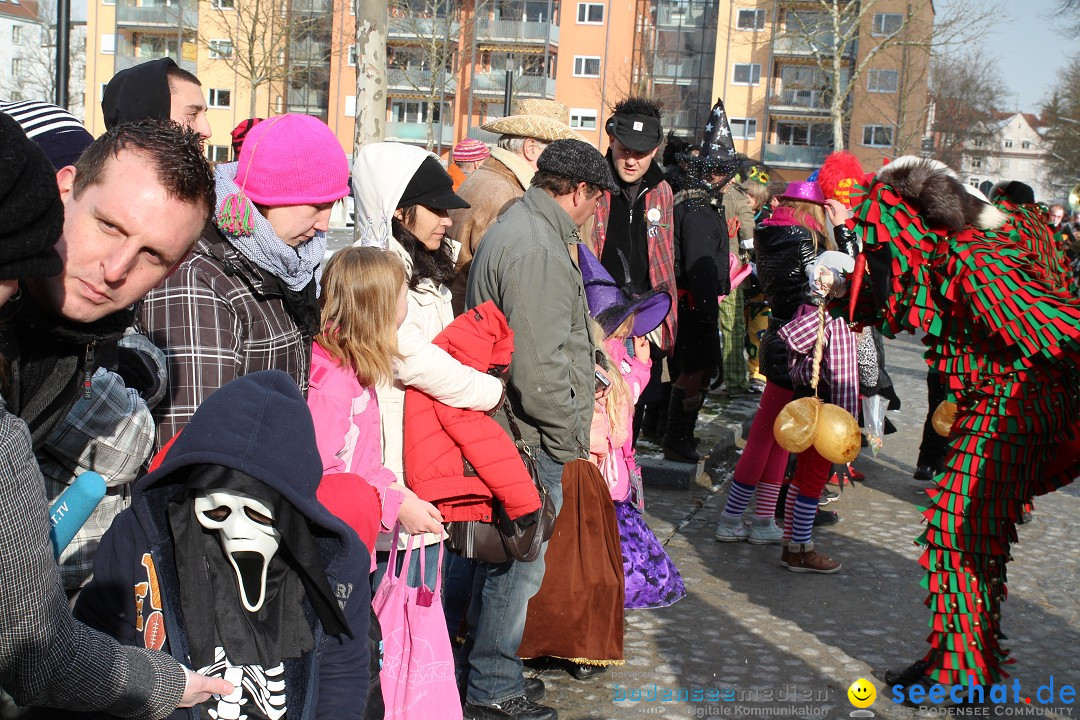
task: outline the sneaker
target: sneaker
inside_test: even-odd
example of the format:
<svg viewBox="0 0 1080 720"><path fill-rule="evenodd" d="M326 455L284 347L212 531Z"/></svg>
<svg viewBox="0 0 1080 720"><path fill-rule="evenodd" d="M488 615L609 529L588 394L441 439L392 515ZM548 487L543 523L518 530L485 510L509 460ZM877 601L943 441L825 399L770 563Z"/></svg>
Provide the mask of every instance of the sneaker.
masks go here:
<svg viewBox="0 0 1080 720"><path fill-rule="evenodd" d="M787 544L782 544L782 551L780 561L781 566L785 568L789 567L789 560L790 556L789 547Z"/></svg>
<svg viewBox="0 0 1080 720"><path fill-rule="evenodd" d="M814 526L821 527L835 525L841 520L837 512L823 510L819 507L814 520Z"/></svg>
<svg viewBox="0 0 1080 720"><path fill-rule="evenodd" d="M765 388L765 382L760 380L755 379L750 381L749 386L749 392L755 394L762 394Z"/></svg>
<svg viewBox="0 0 1080 720"><path fill-rule="evenodd" d="M748 542L757 545L775 544L779 543L783 535L782 531L771 518L766 518L762 519L755 519L749 527Z"/></svg>
<svg viewBox="0 0 1080 720"><path fill-rule="evenodd" d="M558 712L553 708L537 704L523 695L509 699L501 703L487 705L466 702L463 709L465 718L473 720L558 720Z"/></svg>
<svg viewBox="0 0 1080 720"><path fill-rule="evenodd" d="M788 554L786 559L782 557L782 563L786 561L788 570L792 572L803 573L834 574L842 568L841 564L827 556L812 550L792 550L791 547L801 547L797 545L789 545L786 549Z"/></svg>
<svg viewBox="0 0 1080 720"><path fill-rule="evenodd" d="M749 531L740 518L729 518L722 515L718 523L714 538L720 542L737 542L747 540L749 535Z"/></svg>
<svg viewBox="0 0 1080 720"><path fill-rule="evenodd" d="M838 493L825 488L824 487L818 501L819 507L824 506L840 497Z"/></svg>
<svg viewBox="0 0 1080 720"><path fill-rule="evenodd" d="M599 674L606 672L608 668L606 666L589 664L568 663L567 667L567 671L575 680L585 680Z"/></svg>

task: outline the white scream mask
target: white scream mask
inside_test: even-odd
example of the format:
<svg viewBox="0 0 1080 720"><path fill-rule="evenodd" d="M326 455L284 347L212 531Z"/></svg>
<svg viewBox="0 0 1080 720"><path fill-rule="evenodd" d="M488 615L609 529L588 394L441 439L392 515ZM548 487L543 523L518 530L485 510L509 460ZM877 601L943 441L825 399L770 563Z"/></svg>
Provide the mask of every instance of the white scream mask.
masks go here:
<svg viewBox="0 0 1080 720"><path fill-rule="evenodd" d="M269 564L280 544L280 534L274 527L273 511L262 502L239 491L219 489L208 491L194 500L195 515L200 525L207 530L218 532L222 547L237 576L241 601L246 611L255 612L261 608L266 596L266 580Z"/></svg>

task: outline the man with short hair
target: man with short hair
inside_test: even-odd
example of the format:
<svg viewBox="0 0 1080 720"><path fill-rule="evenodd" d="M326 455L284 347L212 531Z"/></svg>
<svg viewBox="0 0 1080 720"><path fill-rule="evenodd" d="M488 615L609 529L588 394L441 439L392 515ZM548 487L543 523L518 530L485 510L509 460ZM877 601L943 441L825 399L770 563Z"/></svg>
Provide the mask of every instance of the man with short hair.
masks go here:
<svg viewBox="0 0 1080 720"><path fill-rule="evenodd" d="M170 119L197 132L205 141L211 137L212 132L206 117L207 105L199 79L192 73L179 67L171 58L167 57L140 64L116 73L107 85L103 94L102 107L106 129L112 129L121 123L144 119Z"/></svg>
<svg viewBox="0 0 1080 720"><path fill-rule="evenodd" d="M618 189L604 194L598 206L591 238L595 253L615 280L631 292L664 291L674 296L676 291L672 221L673 206L672 192L655 158L663 136L660 107L654 100L631 96L617 103L605 126L610 143L607 155ZM659 348L667 354L673 346L676 329L676 313L674 305L660 329Z"/></svg>
<svg viewBox="0 0 1080 720"><path fill-rule="evenodd" d="M561 140L551 143L537 160L537 171L521 201L511 206L488 231L475 256L469 277L467 297L469 308L491 299L506 317L515 337L515 351L507 385L507 397L521 430L522 441L536 458L539 476L559 510L562 502L562 472L564 464L588 456L595 387L593 345L581 274L572 257L581 242L578 227L592 216L603 192L616 189L607 163L597 150L581 140ZM529 599L539 590L545 569L543 552L535 562L478 563L468 616L469 636L465 647L469 668L464 716L476 719L557 720L557 712L527 698L517 651L523 634Z"/></svg>
<svg viewBox="0 0 1080 720"><path fill-rule="evenodd" d="M518 102L514 115L496 119L482 126L483 130L500 134L497 145L490 150L490 156L461 185L457 192L469 204L469 208L450 211L452 237L460 246L457 262L457 275L450 286L455 315L465 310L465 292L471 261L483 236L507 207L524 195L536 170L537 159L550 142L562 139L583 139L569 127L569 109L555 100L527 99Z"/></svg>
<svg viewBox="0 0 1080 720"><path fill-rule="evenodd" d="M214 179L202 152L200 137L188 129L157 121L144 121L117 127L96 140L73 166L64 167L56 174L64 215L63 232L56 247L64 263L60 275L23 281L15 313L0 332L4 354L11 364L11 381L5 397L9 408L29 424L35 450L40 448L77 399L96 367L117 367L116 342L134 319L134 305L176 268L189 252L211 212Z"/></svg>

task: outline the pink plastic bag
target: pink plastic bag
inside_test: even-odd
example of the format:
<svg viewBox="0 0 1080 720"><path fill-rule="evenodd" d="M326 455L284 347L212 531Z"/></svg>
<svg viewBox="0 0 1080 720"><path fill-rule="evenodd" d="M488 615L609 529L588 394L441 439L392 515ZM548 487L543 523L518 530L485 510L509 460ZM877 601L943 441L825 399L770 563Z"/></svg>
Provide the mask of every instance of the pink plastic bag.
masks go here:
<svg viewBox="0 0 1080 720"><path fill-rule="evenodd" d="M429 720L433 718L461 720L462 712L455 678L453 657L440 596L443 549L440 542L439 567L435 588L430 590L423 582L419 588L411 588L406 584L415 536L410 536L402 569L396 575L398 544L393 542L387 571L372 601L373 608L382 629L382 662L380 676L382 693L385 706L385 720ZM425 578L425 554L421 545L420 560L420 578ZM396 528L390 537L398 537Z"/></svg>

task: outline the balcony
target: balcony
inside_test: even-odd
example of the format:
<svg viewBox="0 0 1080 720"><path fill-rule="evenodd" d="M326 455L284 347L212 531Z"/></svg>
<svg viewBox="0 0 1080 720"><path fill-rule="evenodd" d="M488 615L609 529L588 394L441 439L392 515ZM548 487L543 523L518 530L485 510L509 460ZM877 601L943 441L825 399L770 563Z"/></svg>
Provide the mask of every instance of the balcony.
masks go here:
<svg viewBox="0 0 1080 720"><path fill-rule="evenodd" d="M537 97L554 98L555 92L555 79L539 76L519 76L515 75L513 79L513 97ZM491 73L476 73L473 78L473 83L472 87L475 94L491 94L500 96L504 94L506 76L504 72L493 72Z"/></svg>
<svg viewBox="0 0 1080 720"><path fill-rule="evenodd" d="M333 0L291 0L291 10L296 13L311 15L324 15L333 13Z"/></svg>
<svg viewBox="0 0 1080 720"><path fill-rule="evenodd" d="M397 141L426 144L428 136L428 128L425 122L387 122L385 128L385 139L389 141ZM440 141L440 131L441 133L441 141L444 146L453 145L454 131L453 125L441 125L435 122L432 126L432 139L437 145Z"/></svg>
<svg viewBox="0 0 1080 720"><path fill-rule="evenodd" d="M831 55L833 51L833 36L823 34L810 37L798 35L796 30L792 35L780 35L773 41L773 50L776 55L800 57L813 57L821 55ZM842 57L848 60L853 59L855 54L855 45L854 40L845 47Z"/></svg>
<svg viewBox="0 0 1080 720"><path fill-rule="evenodd" d="M766 164L780 166L814 168L821 166L826 156L832 151L831 147L824 146L764 144L762 161Z"/></svg>
<svg viewBox="0 0 1080 720"><path fill-rule="evenodd" d="M412 17L393 17L389 19L388 32L388 40L401 39L428 38L435 36L442 37L448 37L451 42L457 42L461 33L460 24L456 19Z"/></svg>
<svg viewBox="0 0 1080 720"><path fill-rule="evenodd" d="M827 115L830 111L830 93L823 90L814 90L794 88L789 88L770 93L769 113L807 115Z"/></svg>
<svg viewBox="0 0 1080 720"><path fill-rule="evenodd" d="M658 58L653 62L652 73L654 78L665 78L688 80L696 80L700 78L702 65L700 59L686 59L679 61L674 61Z"/></svg>
<svg viewBox="0 0 1080 720"><path fill-rule="evenodd" d="M289 47L288 53L290 64L315 65L329 64L332 52L331 43L311 40L295 40Z"/></svg>
<svg viewBox="0 0 1080 720"><path fill-rule="evenodd" d="M546 21L516 21L476 19L476 39L478 43L490 43L524 45L543 45L548 43L556 45L559 43L559 26Z"/></svg>
<svg viewBox="0 0 1080 720"><path fill-rule="evenodd" d="M500 136L499 134L486 131L481 129L479 125L474 124L469 127L467 134L467 138L479 140L493 147L497 142Z"/></svg>
<svg viewBox="0 0 1080 720"><path fill-rule="evenodd" d="M706 11L708 3L702 2L692 2L694 3L674 5L663 3L657 8L656 23L657 27L685 27L700 28L706 25ZM715 26L715 18L710 24Z"/></svg>
<svg viewBox="0 0 1080 720"><path fill-rule="evenodd" d="M447 95L455 95L457 88L457 78L455 74L447 72L444 77L439 73L418 68L388 68L387 73L388 88L392 91L416 92L424 93L431 87L442 87Z"/></svg>
<svg viewBox="0 0 1080 720"><path fill-rule="evenodd" d="M198 15L197 6L189 1L185 3L137 6L125 4L116 4L116 27L163 28L175 28L182 27L194 29L198 27Z"/></svg>
<svg viewBox="0 0 1080 720"><path fill-rule="evenodd" d="M138 56L118 52L114 57L114 73L134 67L138 65L158 58L154 57ZM196 73L197 67L195 61L173 58L181 69L185 70L193 74Z"/></svg>

